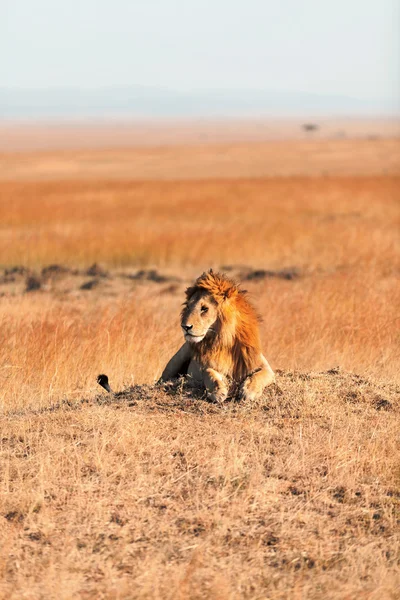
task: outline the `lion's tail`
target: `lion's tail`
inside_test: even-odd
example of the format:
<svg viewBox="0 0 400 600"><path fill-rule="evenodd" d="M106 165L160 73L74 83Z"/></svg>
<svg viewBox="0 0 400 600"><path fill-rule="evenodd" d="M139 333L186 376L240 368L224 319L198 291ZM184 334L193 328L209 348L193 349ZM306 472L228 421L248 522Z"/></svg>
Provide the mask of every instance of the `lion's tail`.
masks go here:
<svg viewBox="0 0 400 600"><path fill-rule="evenodd" d="M107 391L107 392L112 393L113 393L108 380L108 376L104 374L101 374L97 376L97 383Z"/></svg>

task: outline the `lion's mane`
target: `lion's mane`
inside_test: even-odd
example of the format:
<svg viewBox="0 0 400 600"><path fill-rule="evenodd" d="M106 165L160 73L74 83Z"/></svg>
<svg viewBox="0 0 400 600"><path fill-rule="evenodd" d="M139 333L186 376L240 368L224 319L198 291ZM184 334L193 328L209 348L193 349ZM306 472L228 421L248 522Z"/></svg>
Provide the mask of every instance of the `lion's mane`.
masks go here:
<svg viewBox="0 0 400 600"><path fill-rule="evenodd" d="M239 381L260 366L261 345L259 331L259 318L254 308L247 298L247 291L240 288L238 284L225 275L210 270L201 275L196 281L194 285L186 290L187 301L197 290L204 290L209 293L217 304L218 317L215 329L215 335L195 345L193 350L195 359L203 366L212 366L231 376L234 380Z"/></svg>

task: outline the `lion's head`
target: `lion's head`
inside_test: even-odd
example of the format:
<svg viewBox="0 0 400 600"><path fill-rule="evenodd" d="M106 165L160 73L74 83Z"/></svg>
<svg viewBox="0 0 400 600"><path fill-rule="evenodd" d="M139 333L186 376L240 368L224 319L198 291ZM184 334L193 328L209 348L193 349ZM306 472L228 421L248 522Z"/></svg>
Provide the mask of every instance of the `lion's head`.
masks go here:
<svg viewBox="0 0 400 600"><path fill-rule="evenodd" d="M199 278L194 286L186 290L186 301L182 312L181 325L184 335L185 340L190 343L195 344L203 341L206 336L210 339L215 337L219 313L218 308L218 302L211 292L197 283L201 283Z"/></svg>
<svg viewBox="0 0 400 600"><path fill-rule="evenodd" d="M201 363L205 363L212 357L224 350L229 352L232 375L237 376L250 371L258 361L261 350L258 325L258 316L246 296L246 291L240 289L239 285L223 274L215 273L211 270L201 275L196 281L194 285L186 290L186 299L181 317L181 326L183 330L185 340L192 345L194 354Z"/></svg>

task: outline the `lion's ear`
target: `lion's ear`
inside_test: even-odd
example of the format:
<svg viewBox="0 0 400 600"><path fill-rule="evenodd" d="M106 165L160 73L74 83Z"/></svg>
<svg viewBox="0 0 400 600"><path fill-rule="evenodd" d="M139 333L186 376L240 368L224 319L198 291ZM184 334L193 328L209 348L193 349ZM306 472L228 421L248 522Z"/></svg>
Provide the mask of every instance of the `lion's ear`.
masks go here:
<svg viewBox="0 0 400 600"><path fill-rule="evenodd" d="M188 287L185 292L187 301L190 300L190 299L196 291L196 286L190 286L192 287Z"/></svg>
<svg viewBox="0 0 400 600"><path fill-rule="evenodd" d="M230 299L236 296L237 296L238 292L237 288L233 287L230 287L223 292L223 298L226 300Z"/></svg>

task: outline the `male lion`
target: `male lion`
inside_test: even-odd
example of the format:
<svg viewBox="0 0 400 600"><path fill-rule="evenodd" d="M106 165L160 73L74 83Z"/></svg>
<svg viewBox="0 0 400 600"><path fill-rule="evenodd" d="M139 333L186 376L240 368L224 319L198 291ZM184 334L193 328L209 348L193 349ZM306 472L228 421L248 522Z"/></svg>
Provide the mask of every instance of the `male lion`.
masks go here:
<svg viewBox="0 0 400 600"><path fill-rule="evenodd" d="M240 398L252 400L260 397L265 387L274 381L274 373L262 353L259 333L258 318L254 309L246 297L246 292L240 289L237 284L224 275L209 270L198 278L193 286L186 289L186 300L181 316L181 326L184 334L185 342L176 354L170 359L161 376L161 381L167 381L180 375L187 374L203 383L211 400L222 403L227 397L230 382L240 385Z"/></svg>

